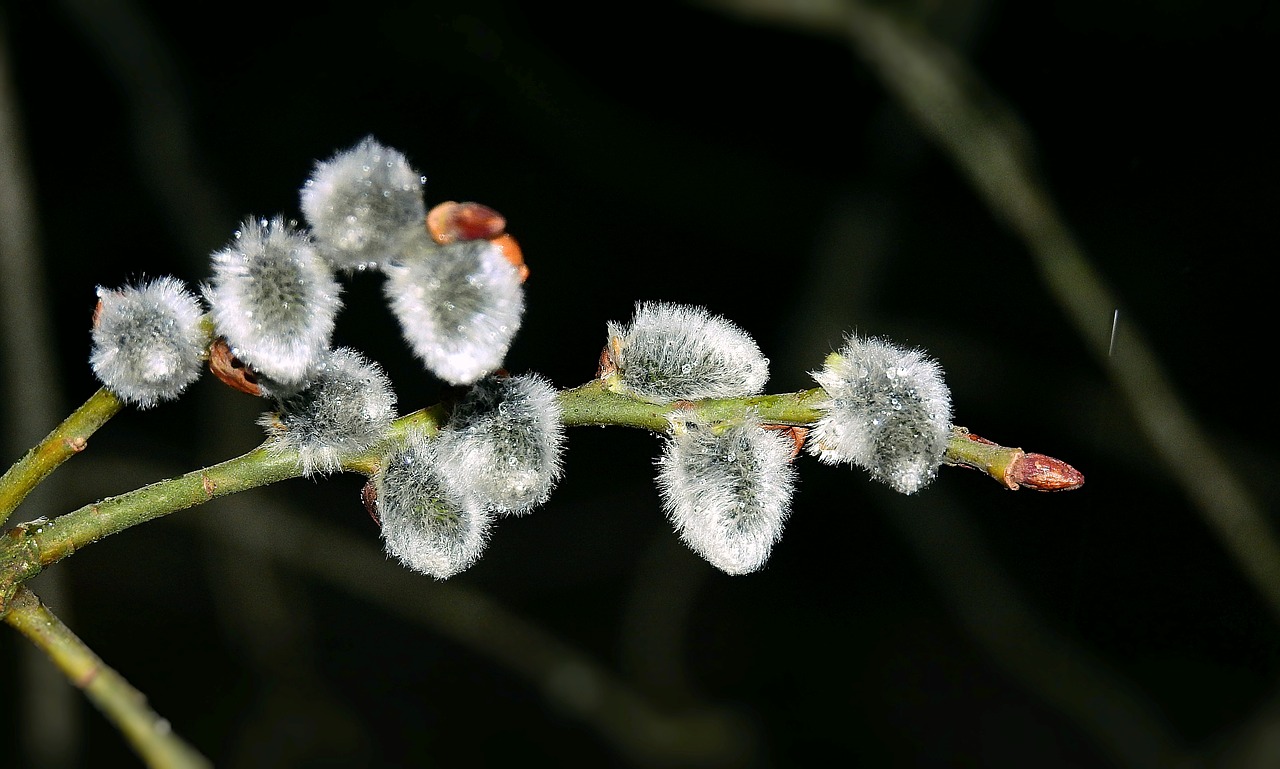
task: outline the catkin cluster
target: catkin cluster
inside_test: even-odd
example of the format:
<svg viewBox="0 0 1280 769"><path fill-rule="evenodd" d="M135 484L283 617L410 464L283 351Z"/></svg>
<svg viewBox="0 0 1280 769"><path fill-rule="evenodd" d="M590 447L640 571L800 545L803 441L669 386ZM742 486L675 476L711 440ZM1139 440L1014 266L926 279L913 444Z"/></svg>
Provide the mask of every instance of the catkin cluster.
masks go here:
<svg viewBox="0 0 1280 769"><path fill-rule="evenodd" d="M546 502L561 478L564 441L561 393L539 374L510 375L500 367L523 316L526 266L500 215L478 204L446 202L426 210L422 177L403 154L368 138L316 165L300 191L301 224L283 216L246 217L225 246L211 254L211 275L196 292L170 276L98 292L90 362L100 380L123 400L143 409L179 396L208 365L224 382L269 400L272 408L260 418L271 451L295 457L304 476L337 472L353 457L378 457L365 494L388 554L413 569L443 580L471 566L481 555L498 519L525 515ZM748 332L703 307L640 301L629 322L609 322L597 386L636 401L669 406L655 476L661 502L674 531L694 551L727 574L744 574L763 567L782 535L796 485L795 459L802 447L823 462L855 465L902 493L915 493L933 479L946 451L951 416L950 397L938 365L923 354L880 339L852 337L812 375L824 394L812 425L774 425L746 405L736 416L709 418L699 408L700 400L749 398L763 393L770 364ZM428 428L410 419L396 432L396 397L383 368L354 349L330 346L345 276L354 272L381 272L385 296L411 350L432 374L462 389Z"/></svg>
<svg viewBox="0 0 1280 769"><path fill-rule="evenodd" d="M797 446L782 425L764 425L749 409L736 421L706 424L693 409L675 411L658 463L658 489L668 517L685 544L729 575L755 571L766 562L788 516L795 483L792 462ZM825 462L856 464L902 493L913 493L932 480L943 459L950 429L950 399L938 365L918 352L902 349L887 342L850 337L842 351L829 357L824 368L812 375L826 394L807 449ZM629 324L610 323L600 374L608 388L658 402L744 397L761 393L768 376L768 362L752 338L736 325L699 307L641 302Z"/></svg>

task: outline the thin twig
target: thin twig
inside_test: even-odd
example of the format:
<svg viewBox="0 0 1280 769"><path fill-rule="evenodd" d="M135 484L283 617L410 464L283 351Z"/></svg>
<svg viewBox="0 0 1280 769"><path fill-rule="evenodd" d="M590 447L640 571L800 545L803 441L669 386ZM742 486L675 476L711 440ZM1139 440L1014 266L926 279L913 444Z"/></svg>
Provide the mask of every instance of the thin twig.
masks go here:
<svg viewBox="0 0 1280 769"><path fill-rule="evenodd" d="M95 654L25 586L20 585L3 619L46 653L72 684L81 690L125 736L147 765L156 769L202 769L213 765L171 730L169 723L148 706L145 696Z"/></svg>
<svg viewBox="0 0 1280 769"><path fill-rule="evenodd" d="M0 543L0 614L18 585L81 548L120 531L221 496L301 476L302 470L296 451L279 450L268 442L252 451L222 463L90 504L51 520L38 520L12 528ZM785 394L658 404L606 390L599 381L559 393L565 425L607 425L641 427L657 431L668 429L668 414L693 410L710 420L732 419L748 410L755 412L763 424L810 425L822 415L814 406L824 398L821 388ZM1011 489L1027 483L1010 482L1010 466L1016 466L1023 451L972 440L964 432L956 432L948 444L945 462L982 470ZM397 440L407 428L436 429L443 411L437 406L407 415L396 422L391 440ZM361 455L342 458L345 469L369 473L376 468L385 446ZM993 454L1003 458L993 462Z"/></svg>
<svg viewBox="0 0 1280 769"><path fill-rule="evenodd" d="M0 477L0 526L4 523L10 514L39 483L61 464L84 449L90 436L122 408L122 402L108 390L101 388Z"/></svg>
<svg viewBox="0 0 1280 769"><path fill-rule="evenodd" d="M119 496L108 498L47 521L39 520L16 526L8 532L0 548L0 612L5 610L6 598L16 586L39 573L44 567L61 560L87 545L131 527L221 496L299 476L301 471L296 453L274 452L264 446L209 468L190 472L177 478L161 481Z"/></svg>
<svg viewBox="0 0 1280 769"><path fill-rule="evenodd" d="M467 585L432 580L403 568L389 559L371 541L357 538L333 526L279 508L272 512L269 526L262 528L260 516L236 515L229 524L201 531L240 550L271 558L277 564L318 579L369 604L430 627L444 637L484 654L528 681L545 696L599 732L640 765L741 766L759 747L747 723L730 711L703 707L687 712L663 712L603 666L535 624ZM343 553L342 559L333 559L332 553Z"/></svg>
<svg viewBox="0 0 1280 769"><path fill-rule="evenodd" d="M6 396L0 406L0 422L4 427L0 450L5 459L19 454L39 438L64 411L53 340L52 314L56 303L51 302L41 245L40 216L24 127L24 110L13 74L8 19L0 11L0 379ZM58 674L47 665L35 648L24 645L19 653L21 736L34 764L51 767L71 765L80 743L80 710L77 695L55 680ZM42 580L41 591L62 606L64 615L73 610L69 586L63 574L53 574ZM56 503L50 494L27 503L31 518L47 515ZM4 524L17 500L0 499L0 528ZM6 480L0 478L0 498L8 490Z"/></svg>

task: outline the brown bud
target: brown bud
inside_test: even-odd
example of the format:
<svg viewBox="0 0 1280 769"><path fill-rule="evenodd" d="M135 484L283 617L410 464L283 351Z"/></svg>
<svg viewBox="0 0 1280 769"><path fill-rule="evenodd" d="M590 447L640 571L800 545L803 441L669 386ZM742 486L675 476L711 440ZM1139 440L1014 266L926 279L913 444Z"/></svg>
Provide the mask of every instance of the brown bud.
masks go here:
<svg viewBox="0 0 1280 769"><path fill-rule="evenodd" d="M377 497L376 485L371 477L362 488L360 494L362 502L368 514L375 523L380 526L380 518L377 511L376 501Z"/></svg>
<svg viewBox="0 0 1280 769"><path fill-rule="evenodd" d="M437 205L427 214L426 223L433 240L440 244L446 244L461 240L492 240L505 233L506 223L505 218L493 209L478 203L447 201Z"/></svg>
<svg viewBox="0 0 1280 769"><path fill-rule="evenodd" d="M621 355L621 338L611 337L600 355L597 375L597 379L604 380L616 374L618 370L617 362Z"/></svg>
<svg viewBox="0 0 1280 769"><path fill-rule="evenodd" d="M210 347L209 366L212 373L223 382L234 389L259 397L262 393L257 373L235 356L224 338L218 337Z"/></svg>
<svg viewBox="0 0 1280 769"><path fill-rule="evenodd" d="M447 201L434 206L426 216L426 225L429 233L435 242L442 245L459 241L476 240L487 240L493 243L507 260L518 270L521 282L527 280L529 271L524 261L522 251L515 239L506 232L506 222L504 217L493 209L478 203Z"/></svg>
<svg viewBox="0 0 1280 769"><path fill-rule="evenodd" d="M1052 457L1036 453L1026 453L1014 463L1010 471L1010 479L1023 488L1028 488L1040 491L1064 491L1077 489L1084 484L1084 475L1067 463Z"/></svg>

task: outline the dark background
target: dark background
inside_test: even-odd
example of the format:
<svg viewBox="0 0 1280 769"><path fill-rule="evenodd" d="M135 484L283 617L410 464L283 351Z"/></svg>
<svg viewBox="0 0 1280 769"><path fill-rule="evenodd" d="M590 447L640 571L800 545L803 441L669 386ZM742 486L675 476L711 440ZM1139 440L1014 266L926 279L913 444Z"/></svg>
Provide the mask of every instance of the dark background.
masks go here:
<svg viewBox="0 0 1280 769"><path fill-rule="evenodd" d="M94 288L167 273L196 285L208 276L207 260L246 215L298 214L297 191L314 163L370 134L405 153L427 177L426 201L478 200L504 213L531 266L525 321L506 364L572 387L592 377L608 320L626 321L637 299L699 303L749 329L772 362L771 393L812 387L808 373L853 329L927 349L946 369L958 422L995 441L1065 458L1089 478L1075 493L1008 492L979 474L949 467L920 495L900 497L856 471L798 459L800 484L785 535L762 572L728 578L683 548L663 516L652 481L657 438L625 429L570 431L564 480L544 509L500 524L482 561L443 585L387 562L358 497L362 477L295 480L179 513L89 547L34 583L74 630L218 766L744 766L1043 767L1280 766L1277 608L1266 601L1158 455L1101 356L1042 283L1028 253L844 40L692 3L562 4L498 2L184 3L68 0L0 5L1 30L28 172L45 300L27 328L48 331L48 365L5 354L7 415L22 412L33 389L58 409L30 435L4 428L13 459L97 387L87 363ZM952 45L1023 120L1048 191L1119 302L1118 344L1144 333L1187 410L1273 525L1278 494L1271 338L1276 211L1274 76L1279 13L1264 2L901 3L890 8ZM205 376L180 402L116 417L11 520L49 515L233 456L258 445L261 404ZM42 683L17 634L0 632L1 766L136 766L124 739L79 696L57 717L59 678ZM336 339L384 363L406 412L434 402L442 387L408 354L371 274L349 280ZM1106 340L1114 317L1105 313L1092 333Z"/></svg>

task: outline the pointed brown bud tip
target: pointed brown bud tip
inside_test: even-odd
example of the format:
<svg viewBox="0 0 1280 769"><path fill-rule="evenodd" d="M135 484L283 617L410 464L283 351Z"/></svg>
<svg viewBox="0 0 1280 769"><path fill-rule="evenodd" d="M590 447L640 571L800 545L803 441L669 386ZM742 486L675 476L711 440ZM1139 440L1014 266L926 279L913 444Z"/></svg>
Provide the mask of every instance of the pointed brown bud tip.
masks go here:
<svg viewBox="0 0 1280 769"><path fill-rule="evenodd" d="M368 482L362 487L360 494L362 503L371 519L380 527L381 525L376 505L377 494L375 484L371 477Z"/></svg>
<svg viewBox="0 0 1280 769"><path fill-rule="evenodd" d="M597 373L597 379L602 380L607 379L617 373L618 369L617 362L620 356L621 350L621 340L616 337L611 337L606 345L603 349L600 355Z"/></svg>
<svg viewBox="0 0 1280 769"><path fill-rule="evenodd" d="M505 218L493 209L478 203L446 201L435 206L427 215L427 227L432 237L437 243L444 244L460 240L492 240L505 233L506 223Z"/></svg>
<svg viewBox="0 0 1280 769"><path fill-rule="evenodd" d="M97 329L100 323L101 314L103 310L103 303L100 298L96 303L92 318L92 328Z"/></svg>
<svg viewBox="0 0 1280 769"><path fill-rule="evenodd" d="M251 395L260 396L261 392L257 374L234 354L224 338L218 337L210 347L209 356L209 368L216 377L232 388Z"/></svg>
<svg viewBox="0 0 1280 769"><path fill-rule="evenodd" d="M1082 486L1085 480L1083 474L1067 463L1052 457L1036 453L1026 453L1011 470L1011 479L1021 487L1042 491L1065 491L1077 489Z"/></svg>

